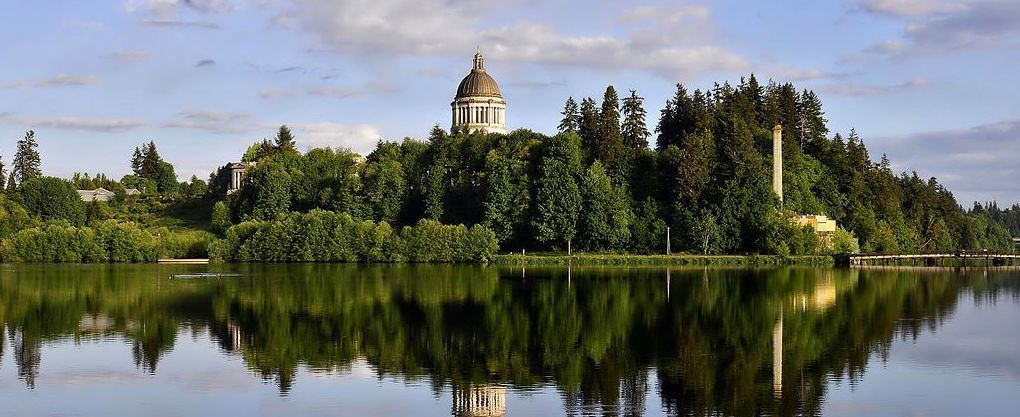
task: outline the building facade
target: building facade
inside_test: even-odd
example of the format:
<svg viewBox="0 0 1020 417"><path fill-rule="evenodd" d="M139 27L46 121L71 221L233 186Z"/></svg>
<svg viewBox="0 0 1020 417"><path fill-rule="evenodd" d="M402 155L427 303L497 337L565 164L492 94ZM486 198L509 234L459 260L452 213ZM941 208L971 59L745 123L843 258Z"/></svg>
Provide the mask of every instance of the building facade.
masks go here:
<svg viewBox="0 0 1020 417"><path fill-rule="evenodd" d="M452 124L451 131L482 132L507 134L505 122L506 105L497 82L485 71L483 55L479 52L474 55L473 67L460 83L454 100L451 104L452 110Z"/></svg>

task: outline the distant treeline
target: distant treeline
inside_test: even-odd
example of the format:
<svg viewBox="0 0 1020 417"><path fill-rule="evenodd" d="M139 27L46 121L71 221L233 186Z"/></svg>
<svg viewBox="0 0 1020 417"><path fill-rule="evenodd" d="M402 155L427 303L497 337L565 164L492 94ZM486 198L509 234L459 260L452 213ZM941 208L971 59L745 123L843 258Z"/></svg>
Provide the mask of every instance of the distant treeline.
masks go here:
<svg viewBox="0 0 1020 417"><path fill-rule="evenodd" d="M607 251L658 253L665 251L666 228L671 227L672 250L705 253L811 254L855 250L884 252L965 249L1003 249L1011 247L1008 231L983 212L965 212L950 193L933 178L925 180L916 173L893 174L887 157L874 162L858 133L829 135L820 100L813 92L775 83L761 86L753 75L736 85L718 84L709 91L688 92L681 84L659 114L654 147L650 147L642 99L633 91L621 101L610 85L599 104L591 98L567 101L557 136L548 136L520 128L507 135L444 131L436 126L426 141L380 142L361 164L346 150L313 149L303 155L295 150L291 133L282 127L275 143L264 141L250 147L244 161L256 164L248 170L240 191L218 206L219 230L225 230L233 222L274 220L289 213L319 209L349 214L354 219L385 222L399 228L426 219L448 224L481 225L492 231L503 249ZM784 193L782 205L770 188L772 127L783 125ZM842 226L831 239L822 239L791 220L798 214L826 214ZM226 167L210 178L210 193L225 193L228 177Z"/></svg>

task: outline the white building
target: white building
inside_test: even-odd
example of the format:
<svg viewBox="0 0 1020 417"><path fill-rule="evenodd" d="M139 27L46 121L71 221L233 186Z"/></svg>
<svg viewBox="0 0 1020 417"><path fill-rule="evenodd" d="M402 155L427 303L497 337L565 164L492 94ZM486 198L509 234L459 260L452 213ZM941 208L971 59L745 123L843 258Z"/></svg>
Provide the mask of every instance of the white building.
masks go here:
<svg viewBox="0 0 1020 417"><path fill-rule="evenodd" d="M475 54L472 70L464 78L459 85L455 100L451 103L452 109L452 124L451 131L466 131L471 132L480 131L505 134L507 133L505 122L506 101L502 98L498 83L485 71L483 55L479 52Z"/></svg>

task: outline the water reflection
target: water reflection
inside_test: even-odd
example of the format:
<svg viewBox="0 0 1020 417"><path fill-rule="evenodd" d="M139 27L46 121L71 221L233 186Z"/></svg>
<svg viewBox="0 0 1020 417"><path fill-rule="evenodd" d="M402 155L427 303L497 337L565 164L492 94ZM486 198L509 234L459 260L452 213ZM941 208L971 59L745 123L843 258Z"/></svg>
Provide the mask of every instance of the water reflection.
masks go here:
<svg viewBox="0 0 1020 417"><path fill-rule="evenodd" d="M281 396L290 395L302 368L314 373L349 375L355 363L367 363L377 377L424 382L435 392L450 392L450 413L457 416L498 416L507 414L507 392L555 390L567 415L638 415L657 412L673 415L820 415L827 388L834 381L860 381L875 353L883 359L896 337L917 339L924 331L935 330L955 311L963 291L989 303L1020 300L1020 274L1008 271L890 271L807 269L758 270L744 269L561 268L493 268L466 266L257 266L214 266L242 277L201 280L168 280L170 274L204 271L193 266L20 266L0 270L0 340L9 340L18 377L28 389L36 389L45 346L90 342L128 345L138 372L158 376L161 362L183 338L207 337L225 357L240 358L253 374L276 385Z"/></svg>

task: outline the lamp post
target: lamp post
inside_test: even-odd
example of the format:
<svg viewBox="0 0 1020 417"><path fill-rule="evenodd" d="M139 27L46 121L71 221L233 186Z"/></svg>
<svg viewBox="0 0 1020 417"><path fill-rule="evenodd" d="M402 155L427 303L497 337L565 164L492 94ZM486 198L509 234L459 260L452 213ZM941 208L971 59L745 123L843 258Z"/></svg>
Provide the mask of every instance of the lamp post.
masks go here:
<svg viewBox="0 0 1020 417"><path fill-rule="evenodd" d="M667 226L666 245L666 254L669 255L671 254L670 239L670 228L671 227Z"/></svg>

